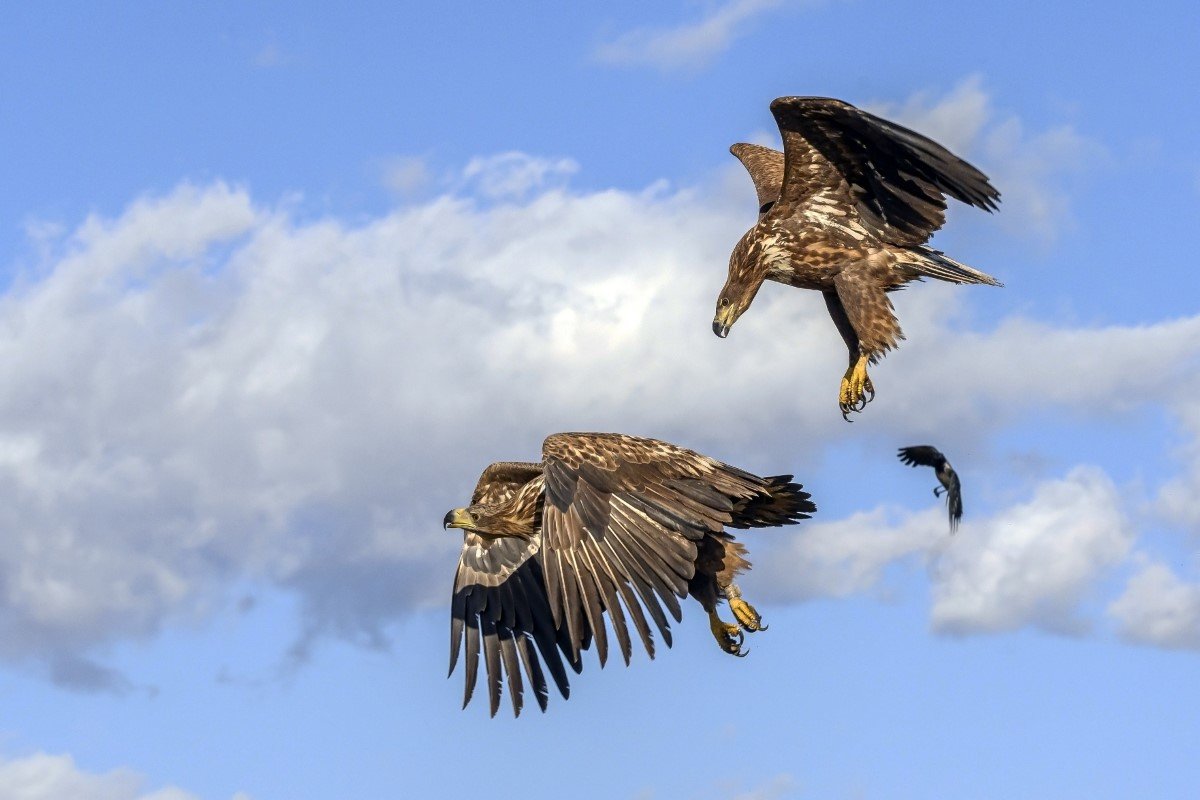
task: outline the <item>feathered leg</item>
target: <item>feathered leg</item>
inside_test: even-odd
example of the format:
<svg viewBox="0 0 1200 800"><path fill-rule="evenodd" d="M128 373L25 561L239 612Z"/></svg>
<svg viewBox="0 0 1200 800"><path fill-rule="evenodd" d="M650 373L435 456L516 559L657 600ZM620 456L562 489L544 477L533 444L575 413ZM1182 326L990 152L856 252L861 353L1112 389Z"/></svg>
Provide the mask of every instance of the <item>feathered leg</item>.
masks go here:
<svg viewBox="0 0 1200 800"><path fill-rule="evenodd" d="M757 611L742 598L740 590L733 581L735 575L749 568L744 547L727 534L709 534L701 541L698 551L695 576L689 581L689 593L699 601L708 613L711 632L723 651L736 656L744 656L748 651L742 649L745 633L767 629ZM726 623L718 615L716 609L722 597L727 599L736 623Z"/></svg>
<svg viewBox="0 0 1200 800"><path fill-rule="evenodd" d="M861 411L874 396L874 390L867 372L867 364L876 362L884 353L896 346L903 336L886 288L891 282L887 267L868 260L843 269L834 279L836 293L847 322L857 339L857 355L843 379L839 397L839 406L845 419L851 411Z"/></svg>
<svg viewBox="0 0 1200 800"><path fill-rule="evenodd" d="M854 393L851 388L855 370L862 356L858 336L851 324L841 300L836 291L823 291L829 313L848 349L848 367L843 377L839 393L839 405L847 421L849 411L860 411L875 397L875 390L865 370L865 364L862 368L862 388L857 401L852 400Z"/></svg>

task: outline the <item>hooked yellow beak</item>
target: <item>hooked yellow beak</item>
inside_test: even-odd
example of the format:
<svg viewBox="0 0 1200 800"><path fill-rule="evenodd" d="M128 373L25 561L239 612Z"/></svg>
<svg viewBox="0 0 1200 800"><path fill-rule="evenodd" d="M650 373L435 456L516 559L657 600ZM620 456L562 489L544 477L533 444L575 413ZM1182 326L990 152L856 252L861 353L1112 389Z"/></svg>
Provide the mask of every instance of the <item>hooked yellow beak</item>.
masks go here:
<svg viewBox="0 0 1200 800"><path fill-rule="evenodd" d="M474 520L465 508L458 508L452 510L445 515L443 522L444 529L453 528L469 528L473 526Z"/></svg>
<svg viewBox="0 0 1200 800"><path fill-rule="evenodd" d="M712 326L714 334L721 338L725 338L736 319L735 307L731 304L718 310Z"/></svg>

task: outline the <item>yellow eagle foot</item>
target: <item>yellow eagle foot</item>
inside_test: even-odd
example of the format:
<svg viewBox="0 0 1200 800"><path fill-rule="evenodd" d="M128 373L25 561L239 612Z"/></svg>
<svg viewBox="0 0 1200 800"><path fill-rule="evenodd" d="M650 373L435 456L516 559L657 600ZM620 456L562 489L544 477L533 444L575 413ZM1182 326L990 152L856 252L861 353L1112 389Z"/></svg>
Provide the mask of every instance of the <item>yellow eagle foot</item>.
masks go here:
<svg viewBox="0 0 1200 800"><path fill-rule="evenodd" d="M711 631L718 644L724 652L740 657L745 656L748 651L742 651L741 646L744 640L744 635L738 625L725 623L718 617L715 611L710 611L709 615Z"/></svg>
<svg viewBox="0 0 1200 800"><path fill-rule="evenodd" d="M848 421L850 412L860 412L875 398L875 390L867 372L868 357L864 355L859 357L856 363L847 369L841 382L839 397L839 406L844 419Z"/></svg>
<svg viewBox="0 0 1200 800"><path fill-rule="evenodd" d="M768 626L762 623L761 617L754 607L739 597L729 598L730 608L742 629L751 632L766 630Z"/></svg>

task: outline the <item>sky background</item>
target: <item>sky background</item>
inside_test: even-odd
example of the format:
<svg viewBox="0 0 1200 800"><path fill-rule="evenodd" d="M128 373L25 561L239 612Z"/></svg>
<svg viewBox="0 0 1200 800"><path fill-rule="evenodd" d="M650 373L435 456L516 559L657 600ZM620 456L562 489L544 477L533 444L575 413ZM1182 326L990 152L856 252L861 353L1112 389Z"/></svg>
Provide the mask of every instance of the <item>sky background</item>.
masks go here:
<svg viewBox="0 0 1200 800"><path fill-rule="evenodd" d="M464 4L359 3L349 10L283 3L24 4L0 12L0 19L0 658L0 799L280 800L462 796L620 798L1194 798L1200 790L1200 348L1200 285L1188 235L1200 225L1199 7L1194 4L1038 3L968 4L727 0L721 2ZM439 526L446 509L465 504L480 470L493 460L536 459L545 434L565 430L616 430L668 439L761 474L794 472L820 507L810 523L743 534L756 566L741 584L771 629L748 637L748 659L721 654L694 602L676 629L674 649L600 670L593 657L547 713L489 719L483 702L461 711L461 672L446 680L449 595L460 538ZM1005 289L918 284L894 298L908 341L872 372L878 399L848 426L835 408L845 351L818 295L769 285L724 342L709 327L731 248L756 215L753 186L726 148L735 141L778 142L768 103L785 94L838 96L932 135L985 170L1004 196L996 215L956 206L934 245L1005 282ZM895 448L927 441L945 450L964 480L965 521L951 539L932 473L900 466Z"/></svg>

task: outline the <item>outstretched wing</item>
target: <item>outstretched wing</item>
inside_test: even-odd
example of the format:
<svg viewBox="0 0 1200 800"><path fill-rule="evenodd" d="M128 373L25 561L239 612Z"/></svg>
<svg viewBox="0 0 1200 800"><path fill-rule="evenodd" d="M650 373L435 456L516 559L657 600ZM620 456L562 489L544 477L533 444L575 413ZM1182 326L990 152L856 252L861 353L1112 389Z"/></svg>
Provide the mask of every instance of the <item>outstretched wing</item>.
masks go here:
<svg viewBox="0 0 1200 800"><path fill-rule="evenodd" d="M592 635L602 665L607 659L608 640L603 617L606 610L626 664L632 651L626 616L637 632L650 657L654 655L654 641L643 612L649 612L668 647L672 641L663 605L678 622L681 616L678 598L686 596L689 579L694 576L697 544L707 532L719 532L755 499L771 496L766 480L696 453L660 441L615 434L558 434L548 437L542 448L546 491L542 531L544 546L541 556L556 626L566 627L574 658ZM765 520L776 519L766 513L767 501L759 508ZM751 512L743 519L751 525L758 519Z"/></svg>
<svg viewBox="0 0 1200 800"><path fill-rule="evenodd" d="M899 459L905 464L911 466L927 466L938 470L946 460L945 456L934 447L928 445L901 447L898 452Z"/></svg>
<svg viewBox="0 0 1200 800"><path fill-rule="evenodd" d="M810 97L781 97L772 102L771 108L784 140L785 168L781 198L771 212L785 217L810 211L839 217L854 212L860 222L886 241L906 245L922 244L945 223L946 195L988 211L996 209L1000 194L981 171L925 136L835 99Z"/></svg>
<svg viewBox="0 0 1200 800"><path fill-rule="evenodd" d="M495 715L499 706L502 680L506 677L514 715L519 715L523 705L524 686L522 668L541 710L545 710L549 696L546 670L565 699L570 694L565 664L579 672L580 666L563 633L557 631L546 593L542 569L536 557L541 542L540 538L490 538L467 532L455 578L451 610L450 674L454 671L460 651L465 643L465 673L464 708L471 698L476 683L481 652L484 659L491 715Z"/></svg>
<svg viewBox="0 0 1200 800"><path fill-rule="evenodd" d="M730 146L730 152L741 162L748 172L754 184L758 200L760 217L768 212L779 198L784 178L784 153L770 148L748 143L738 143Z"/></svg>
<svg viewBox="0 0 1200 800"><path fill-rule="evenodd" d="M508 500L524 485L542 474L541 463L527 462L497 462L488 466L480 476L471 498L471 504L494 505Z"/></svg>

